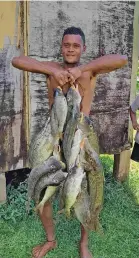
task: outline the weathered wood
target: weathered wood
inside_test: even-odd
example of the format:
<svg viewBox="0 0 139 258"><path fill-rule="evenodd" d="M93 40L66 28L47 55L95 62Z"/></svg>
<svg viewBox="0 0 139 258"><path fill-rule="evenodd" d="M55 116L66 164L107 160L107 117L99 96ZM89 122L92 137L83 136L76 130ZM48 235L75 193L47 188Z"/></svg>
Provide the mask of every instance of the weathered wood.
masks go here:
<svg viewBox="0 0 139 258"><path fill-rule="evenodd" d="M127 178L129 171L130 165L130 161L131 151L129 150L125 150L123 151L119 154L115 154L114 157L114 158L113 175L115 179L121 182L125 181Z"/></svg>
<svg viewBox="0 0 139 258"><path fill-rule="evenodd" d="M24 98L23 77L23 72L13 67L11 63L12 58L21 54L20 48L17 48L17 44L19 29L19 3L17 2L15 11L16 15L14 17L10 17L14 19L14 31L12 39L12 44L10 38L5 36L3 49L0 50L0 171L5 171L18 169L22 168L26 166L27 152L27 144L25 131L26 129L24 125L25 118L24 111L24 101L23 103Z"/></svg>
<svg viewBox="0 0 139 258"><path fill-rule="evenodd" d="M30 20L29 55L39 60L61 60L60 47L63 31L68 27L74 25L82 28L86 36L86 40L87 50L82 59L83 62L87 62L99 56L112 53L127 54L129 61L128 65L122 69L106 74L98 76L94 99L90 116L94 121L94 125L98 134L101 153L118 153L123 150L128 148L130 149L131 143L128 138L129 113L128 113L130 98L131 79L132 69L133 37L133 26L135 2L133 1L126 2L122 1L112 1L78 2L70 1L70 3L65 1L50 2L30 2L29 6L30 14ZM30 83L31 106L30 125L31 135L34 135L44 125L46 117L49 115L48 109L47 90L47 86L45 82L45 76L36 74L30 74Z"/></svg>

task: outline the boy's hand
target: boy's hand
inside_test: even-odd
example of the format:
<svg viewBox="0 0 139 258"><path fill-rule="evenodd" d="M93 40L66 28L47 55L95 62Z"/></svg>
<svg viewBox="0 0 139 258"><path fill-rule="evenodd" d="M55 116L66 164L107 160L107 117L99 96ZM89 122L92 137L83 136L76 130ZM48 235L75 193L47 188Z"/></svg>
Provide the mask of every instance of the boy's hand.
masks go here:
<svg viewBox="0 0 139 258"><path fill-rule="evenodd" d="M135 131L136 130L139 131L139 124L137 123L133 123L133 127Z"/></svg>
<svg viewBox="0 0 139 258"><path fill-rule="evenodd" d="M65 70L54 69L53 72L53 76L57 82L58 82L60 86L62 86L69 82L72 84L75 82L74 76L72 74Z"/></svg>
<svg viewBox="0 0 139 258"><path fill-rule="evenodd" d="M81 76L82 73L80 69L78 68L80 67L75 67L71 68L68 68L68 72L71 74L75 81L77 79Z"/></svg>

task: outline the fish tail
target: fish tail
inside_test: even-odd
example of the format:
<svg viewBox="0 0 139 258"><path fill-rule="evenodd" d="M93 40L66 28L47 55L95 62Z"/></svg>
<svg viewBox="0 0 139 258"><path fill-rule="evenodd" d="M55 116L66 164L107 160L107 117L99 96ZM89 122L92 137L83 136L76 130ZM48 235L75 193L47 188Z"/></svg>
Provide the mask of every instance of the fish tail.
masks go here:
<svg viewBox="0 0 139 258"><path fill-rule="evenodd" d="M38 211L42 214L44 206L45 205L41 202L36 206L35 211L37 212Z"/></svg>
<svg viewBox="0 0 139 258"><path fill-rule="evenodd" d="M70 215L70 209L66 209L65 212L65 216L68 218L70 218L71 213Z"/></svg>

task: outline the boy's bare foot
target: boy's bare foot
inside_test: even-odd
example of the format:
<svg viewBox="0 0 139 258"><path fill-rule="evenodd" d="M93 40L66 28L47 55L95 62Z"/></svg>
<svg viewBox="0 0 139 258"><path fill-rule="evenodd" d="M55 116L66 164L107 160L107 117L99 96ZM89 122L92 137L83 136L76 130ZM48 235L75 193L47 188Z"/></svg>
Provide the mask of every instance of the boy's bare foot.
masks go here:
<svg viewBox="0 0 139 258"><path fill-rule="evenodd" d="M89 250L88 251L88 247L85 245L80 243L79 254L80 252L80 258L93 258L93 257Z"/></svg>
<svg viewBox="0 0 139 258"><path fill-rule="evenodd" d="M57 242L55 241L50 241L52 242L47 242L44 244L39 245L34 248L33 249L32 254L32 258L42 258L50 251L56 248L57 246Z"/></svg>

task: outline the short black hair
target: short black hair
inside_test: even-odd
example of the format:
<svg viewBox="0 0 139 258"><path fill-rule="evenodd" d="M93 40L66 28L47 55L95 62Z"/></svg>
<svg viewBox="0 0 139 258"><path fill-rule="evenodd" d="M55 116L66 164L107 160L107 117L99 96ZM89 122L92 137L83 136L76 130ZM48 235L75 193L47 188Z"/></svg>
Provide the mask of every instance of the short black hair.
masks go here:
<svg viewBox="0 0 139 258"><path fill-rule="evenodd" d="M69 34L72 35L80 35L83 41L84 46L85 44L85 37L84 33L81 28L72 26L73 27L69 27L64 31L62 39L63 41L64 36Z"/></svg>

